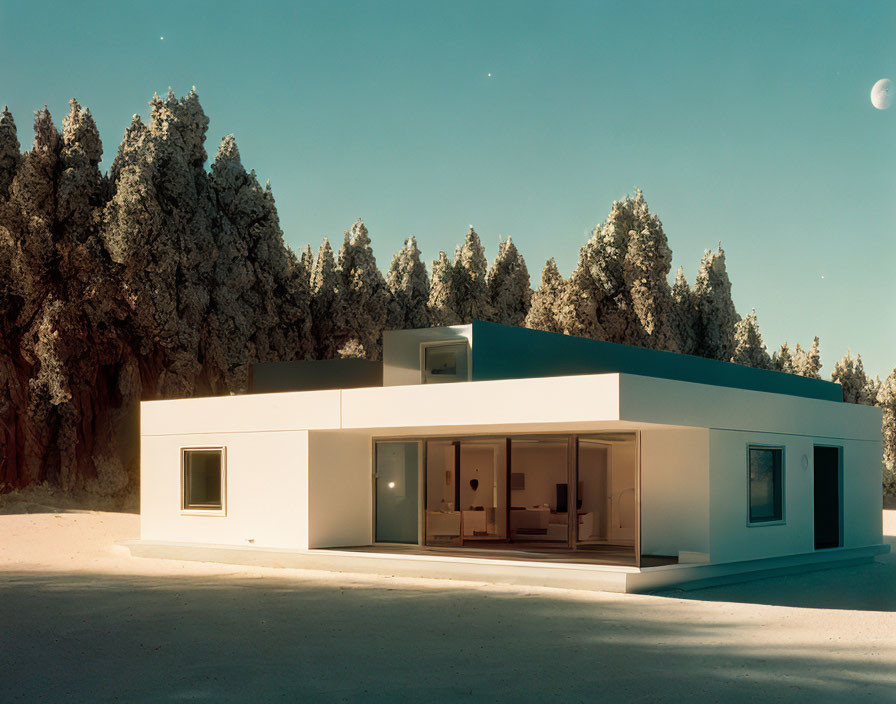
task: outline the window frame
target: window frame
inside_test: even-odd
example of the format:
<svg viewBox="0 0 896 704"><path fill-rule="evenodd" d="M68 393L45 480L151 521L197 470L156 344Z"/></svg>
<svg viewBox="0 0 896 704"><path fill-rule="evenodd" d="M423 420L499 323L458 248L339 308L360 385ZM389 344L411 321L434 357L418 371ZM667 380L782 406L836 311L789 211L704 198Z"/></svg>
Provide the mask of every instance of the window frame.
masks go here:
<svg viewBox="0 0 896 704"><path fill-rule="evenodd" d="M746 526L751 527L776 526L786 525L786 487L785 483L786 473L786 447L782 445L774 445L758 443L748 443L746 447L746 507L747 511L746 520ZM780 518L774 518L766 520L753 520L751 514L751 472L750 455L752 450L775 450L780 452Z"/></svg>
<svg viewBox="0 0 896 704"><path fill-rule="evenodd" d="M471 380L471 374L470 345L466 338L420 342L420 383L424 385L429 384L454 383ZM426 353L428 349L445 346L463 347L463 351L466 368L466 374L463 376L457 374L452 378L444 380L437 380L428 374L426 362Z"/></svg>
<svg viewBox="0 0 896 704"><path fill-rule="evenodd" d="M226 481L227 477L226 446L186 446L180 448L180 514L192 516L214 516L219 517L227 515L227 494ZM203 508L196 506L187 506L186 485L187 487L186 476L187 464L186 459L187 453L194 451L219 451L221 460L221 504L220 508Z"/></svg>

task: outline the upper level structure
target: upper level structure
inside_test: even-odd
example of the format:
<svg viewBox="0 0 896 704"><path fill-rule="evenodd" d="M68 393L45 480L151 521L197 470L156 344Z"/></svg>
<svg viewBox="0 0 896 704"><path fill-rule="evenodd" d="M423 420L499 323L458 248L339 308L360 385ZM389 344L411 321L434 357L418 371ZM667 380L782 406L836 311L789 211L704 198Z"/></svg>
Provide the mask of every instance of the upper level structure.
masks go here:
<svg viewBox="0 0 896 704"><path fill-rule="evenodd" d="M835 383L693 356L479 321L465 325L384 332L382 361L345 359L256 364L252 368L251 391L255 393L424 384L583 375L587 374L620 373L740 389L768 392L819 400L842 401L842 388Z"/></svg>

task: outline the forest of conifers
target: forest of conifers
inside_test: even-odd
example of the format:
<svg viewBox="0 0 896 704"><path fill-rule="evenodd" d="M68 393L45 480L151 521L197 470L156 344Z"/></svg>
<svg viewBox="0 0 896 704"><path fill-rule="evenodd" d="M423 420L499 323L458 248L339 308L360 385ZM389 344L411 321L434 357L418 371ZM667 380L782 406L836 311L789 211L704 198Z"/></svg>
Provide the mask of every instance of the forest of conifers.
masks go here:
<svg viewBox="0 0 896 704"><path fill-rule="evenodd" d="M194 91L184 97L153 98L147 124L135 115L106 174L100 171L103 147L93 117L74 100L59 132L46 108L35 113L33 147L23 154L13 116L5 109L0 120L0 491L46 481L65 490L114 497L133 495L137 488L139 400L246 392L248 365L254 362L351 356L378 357L383 329L466 323L474 318L690 354L820 378L819 342L766 352L754 313L741 316L735 311L722 248L705 253L692 287L680 271L670 286L671 252L659 218L650 212L640 191L616 203L580 250L577 267L567 279L549 259L534 290L523 258L509 238L500 242L491 266L472 227L451 259L442 251L428 271L413 237L396 253L385 276L377 266L366 227L358 220L345 234L335 253L326 239L315 256L310 247L296 255L284 242L271 190L243 167L233 136L224 137L208 172L205 137L208 121ZM896 493L896 371L883 381L867 378L860 358L847 355L835 364L831 378L843 385L845 401L881 405L884 410L884 486Z"/></svg>

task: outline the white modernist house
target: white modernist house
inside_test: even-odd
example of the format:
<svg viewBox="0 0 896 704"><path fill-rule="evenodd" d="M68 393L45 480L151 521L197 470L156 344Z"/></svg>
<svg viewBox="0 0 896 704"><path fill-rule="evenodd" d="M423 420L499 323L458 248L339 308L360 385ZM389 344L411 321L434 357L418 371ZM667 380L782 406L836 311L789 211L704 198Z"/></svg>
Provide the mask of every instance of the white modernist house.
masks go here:
<svg viewBox="0 0 896 704"><path fill-rule="evenodd" d="M632 591L728 581L777 572L865 562L888 549L882 543L880 409L844 403L837 384L692 357L475 321L472 325L385 333L382 362L347 360L260 365L253 370L253 393L240 396L145 402L141 408L141 539L129 545L135 555Z"/></svg>

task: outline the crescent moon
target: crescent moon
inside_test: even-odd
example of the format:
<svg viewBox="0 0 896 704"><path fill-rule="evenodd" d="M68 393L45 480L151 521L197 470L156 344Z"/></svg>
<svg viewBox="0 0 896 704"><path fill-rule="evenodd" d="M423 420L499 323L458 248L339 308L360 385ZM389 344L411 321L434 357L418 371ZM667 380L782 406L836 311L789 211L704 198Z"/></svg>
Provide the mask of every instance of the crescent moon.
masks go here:
<svg viewBox="0 0 896 704"><path fill-rule="evenodd" d="M893 97L893 83L890 79L886 78L876 82L873 87L870 94L872 105L879 110L886 110L892 105Z"/></svg>

